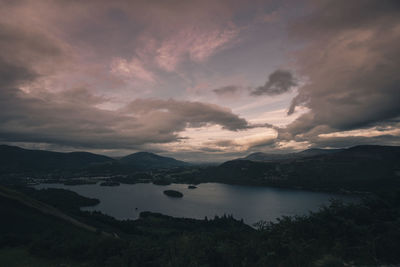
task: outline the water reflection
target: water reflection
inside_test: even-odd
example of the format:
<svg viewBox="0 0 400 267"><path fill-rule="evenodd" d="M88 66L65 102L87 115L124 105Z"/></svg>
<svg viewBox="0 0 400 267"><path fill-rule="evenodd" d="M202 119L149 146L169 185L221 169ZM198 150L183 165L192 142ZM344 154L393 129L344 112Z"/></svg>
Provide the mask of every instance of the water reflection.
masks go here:
<svg viewBox="0 0 400 267"><path fill-rule="evenodd" d="M238 219L243 219L247 224L252 224L260 220L273 220L284 215L298 215L317 210L321 205L329 203L330 199L334 198L346 201L356 201L355 197L334 194L296 190L265 187L243 186L214 183L199 184L196 189L188 189L186 184L173 184L166 186L162 186L150 184L136 184L132 185L122 184L116 187L111 187L95 185L78 185L72 186L57 184L42 184L35 187L39 189L48 187L68 189L87 197L98 198L101 202L97 206L85 208L85 210L99 210L118 219L137 219L141 211L159 212L170 216L203 219L206 215L209 219L216 215L231 214ZM168 189L177 190L183 193L184 197L179 199L165 196L163 191Z"/></svg>

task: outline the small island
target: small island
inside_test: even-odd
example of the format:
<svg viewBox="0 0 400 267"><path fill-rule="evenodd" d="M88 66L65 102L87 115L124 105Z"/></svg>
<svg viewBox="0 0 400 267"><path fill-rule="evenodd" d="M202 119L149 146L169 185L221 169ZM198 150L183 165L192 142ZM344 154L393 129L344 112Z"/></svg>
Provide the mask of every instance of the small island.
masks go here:
<svg viewBox="0 0 400 267"><path fill-rule="evenodd" d="M170 197L181 198L183 197L183 194L181 192L174 190L166 190L162 192L164 193L164 194Z"/></svg>
<svg viewBox="0 0 400 267"><path fill-rule="evenodd" d="M197 187L193 185L189 185L188 188L189 189L196 189Z"/></svg>
<svg viewBox="0 0 400 267"><path fill-rule="evenodd" d="M106 181L104 182L103 182L99 185L102 186L119 186L120 184L119 182L111 181Z"/></svg>

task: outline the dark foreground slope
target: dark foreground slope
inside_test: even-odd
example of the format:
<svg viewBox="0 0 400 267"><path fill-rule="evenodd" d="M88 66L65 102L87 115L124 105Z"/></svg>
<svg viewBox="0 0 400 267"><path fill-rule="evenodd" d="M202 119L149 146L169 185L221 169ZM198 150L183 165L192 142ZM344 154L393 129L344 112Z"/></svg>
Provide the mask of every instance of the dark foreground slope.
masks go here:
<svg viewBox="0 0 400 267"><path fill-rule="evenodd" d="M25 257L26 262L40 262L40 266L58 266L62 264L74 266L284 266L373 266L381 264L400 264L398 249L400 245L400 193L388 192L384 196L371 198L359 204L343 205L337 201L317 212L303 217L284 217L276 223L259 222L255 230L229 217L216 218L209 220L179 219L148 212L142 213L140 219L135 221L119 221L97 212L91 213L79 211L74 205L63 211L81 222L97 229L95 232L78 226L8 197L0 196L0 266L26 266L26 264L14 265L10 264L10 256L17 250L19 257ZM49 204L58 203L57 196L52 194L46 197L47 191L33 192L29 189L18 189L28 195L42 198ZM11 261L11 263L24 262L19 258Z"/></svg>

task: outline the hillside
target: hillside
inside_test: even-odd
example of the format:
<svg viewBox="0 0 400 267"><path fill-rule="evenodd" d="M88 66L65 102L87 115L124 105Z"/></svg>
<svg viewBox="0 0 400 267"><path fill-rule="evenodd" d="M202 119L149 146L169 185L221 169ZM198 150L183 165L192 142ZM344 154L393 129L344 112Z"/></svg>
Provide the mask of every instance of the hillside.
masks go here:
<svg viewBox="0 0 400 267"><path fill-rule="evenodd" d="M286 187L298 187L319 190L331 190L335 191L339 189L361 191L374 191L400 185L400 147L382 146L357 146L332 153L326 153L309 157L289 158L265 162L248 160L234 160L225 162L217 167L205 169L199 176L200 178L218 182L242 184L263 185L268 185Z"/></svg>
<svg viewBox="0 0 400 267"><path fill-rule="evenodd" d="M164 169L187 166L190 164L171 158L161 156L147 152L138 152L118 159L114 159L106 156L85 152L74 152L66 153L41 150L36 150L24 149L16 146L0 145L0 174L15 173L39 173L43 174L60 172L66 175L76 173L93 174L124 173L136 171L159 169Z"/></svg>
<svg viewBox="0 0 400 267"><path fill-rule="evenodd" d="M40 150L31 150L13 146L4 145L0 145L0 173L15 172L43 171L66 170L75 170L87 168L107 163L114 162L114 159L101 155L85 152L75 152L67 153L55 152Z"/></svg>
<svg viewBox="0 0 400 267"><path fill-rule="evenodd" d="M138 152L121 158L119 161L123 165L142 170L153 169L164 169L178 167L188 166L189 164L185 162L177 160L173 158L168 157L164 157L153 153L145 152Z"/></svg>
<svg viewBox="0 0 400 267"><path fill-rule="evenodd" d="M244 160L259 161L265 162L276 161L284 160L289 159L296 159L316 156L335 153L338 152L343 151L343 149L326 149L312 148L300 152L294 153L284 153L280 154L276 153L267 153L259 152L253 153L243 158Z"/></svg>

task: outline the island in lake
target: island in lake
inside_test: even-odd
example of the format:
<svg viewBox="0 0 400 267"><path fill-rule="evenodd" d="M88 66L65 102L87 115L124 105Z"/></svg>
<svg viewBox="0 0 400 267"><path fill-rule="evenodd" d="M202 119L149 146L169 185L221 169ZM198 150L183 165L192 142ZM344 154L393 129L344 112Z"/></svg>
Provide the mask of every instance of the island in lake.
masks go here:
<svg viewBox="0 0 400 267"><path fill-rule="evenodd" d="M164 193L164 194L170 197L181 198L183 197L183 194L181 192L174 190L166 190L162 192Z"/></svg>

